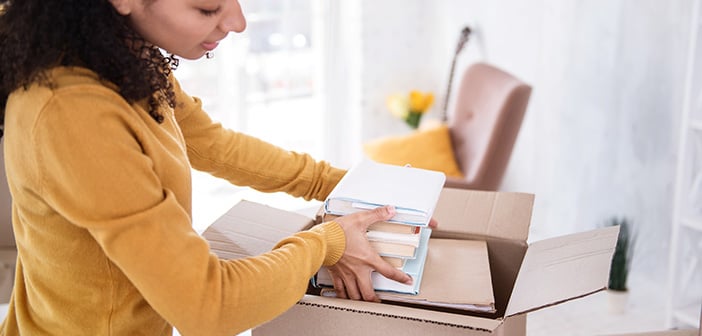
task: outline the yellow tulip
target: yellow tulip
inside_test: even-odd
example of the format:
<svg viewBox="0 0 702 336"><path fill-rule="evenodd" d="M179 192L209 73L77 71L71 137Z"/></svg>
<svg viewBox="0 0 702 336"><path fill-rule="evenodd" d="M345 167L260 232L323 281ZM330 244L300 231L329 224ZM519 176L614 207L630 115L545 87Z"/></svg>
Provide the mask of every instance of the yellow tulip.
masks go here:
<svg viewBox="0 0 702 336"><path fill-rule="evenodd" d="M434 94L430 93L425 94L419 91L414 90L410 92L409 99L409 109L414 112L423 113L429 109L433 103L434 99Z"/></svg>
<svg viewBox="0 0 702 336"><path fill-rule="evenodd" d="M389 96L386 100L386 106L393 116L403 120L413 129L417 129L420 123L422 115L430 108L434 101L434 96L431 92L425 94L417 90L413 90L408 94L394 94Z"/></svg>
<svg viewBox="0 0 702 336"><path fill-rule="evenodd" d="M390 110L391 114L400 119L405 119L409 113L409 101L406 95L402 94L393 94L388 97L386 101L387 108Z"/></svg>

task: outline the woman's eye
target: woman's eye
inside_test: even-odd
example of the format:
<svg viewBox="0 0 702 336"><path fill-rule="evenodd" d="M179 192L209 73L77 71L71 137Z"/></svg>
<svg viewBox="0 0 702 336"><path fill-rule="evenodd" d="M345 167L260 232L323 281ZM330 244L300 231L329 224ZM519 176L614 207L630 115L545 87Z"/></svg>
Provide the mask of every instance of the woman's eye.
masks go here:
<svg viewBox="0 0 702 336"><path fill-rule="evenodd" d="M221 9L222 8L218 7L217 8L212 10L206 9L199 9L199 10L202 15L209 16L213 16L219 13Z"/></svg>

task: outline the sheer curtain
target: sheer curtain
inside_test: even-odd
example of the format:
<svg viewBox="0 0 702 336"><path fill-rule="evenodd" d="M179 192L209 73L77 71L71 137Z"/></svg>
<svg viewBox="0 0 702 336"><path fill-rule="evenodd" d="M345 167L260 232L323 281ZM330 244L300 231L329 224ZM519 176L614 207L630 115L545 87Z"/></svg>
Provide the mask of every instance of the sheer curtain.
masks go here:
<svg viewBox="0 0 702 336"><path fill-rule="evenodd" d="M321 130L323 137L324 158L339 167L347 168L357 161L361 156L361 110L362 106L361 87L362 66L361 61L361 36L363 21L361 15L361 1L326 0L318 0L318 7L321 24L320 33L322 60L320 84L322 110L323 126Z"/></svg>

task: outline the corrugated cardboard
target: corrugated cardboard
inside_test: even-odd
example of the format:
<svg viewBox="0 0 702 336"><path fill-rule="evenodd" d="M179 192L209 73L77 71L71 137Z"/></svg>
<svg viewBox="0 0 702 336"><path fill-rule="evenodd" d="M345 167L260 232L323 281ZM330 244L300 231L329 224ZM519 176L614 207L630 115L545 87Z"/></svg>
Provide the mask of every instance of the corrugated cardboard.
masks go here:
<svg viewBox="0 0 702 336"><path fill-rule="evenodd" d="M388 335L419 336L434 335L451 336L496 335L526 335L526 315L519 315L504 321L451 314L397 306L319 297L308 295L282 316L253 330L252 335Z"/></svg>
<svg viewBox="0 0 702 336"><path fill-rule="evenodd" d="M246 200L242 200L226 213L209 226L202 235L209 243L211 251L224 259L238 259L250 256L255 256L270 251L277 242L294 233L311 227L315 221L303 215L278 209Z"/></svg>
<svg viewBox="0 0 702 336"><path fill-rule="evenodd" d="M482 239L487 241L496 302L497 313L481 316L378 303L363 302L307 295L283 315L253 330L253 335L377 335L400 334L404 336L415 335L484 335L488 333L498 335L524 335L526 331L526 312L584 296L606 288L611 258L617 238L618 228L612 227L545 240L528 245L527 241L534 196L530 194L444 189L434 214L439 223L439 228L433 231L432 237L462 239ZM275 210L278 216L287 216L283 210ZM251 220L261 215L260 208L256 216L245 216ZM300 215L289 213L293 218Z"/></svg>

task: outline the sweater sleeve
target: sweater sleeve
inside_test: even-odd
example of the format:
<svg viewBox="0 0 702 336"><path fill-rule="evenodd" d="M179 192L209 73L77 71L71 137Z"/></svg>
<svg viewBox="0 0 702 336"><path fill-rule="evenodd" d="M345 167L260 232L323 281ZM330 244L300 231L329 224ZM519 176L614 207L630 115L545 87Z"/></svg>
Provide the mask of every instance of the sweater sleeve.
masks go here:
<svg viewBox="0 0 702 336"><path fill-rule="evenodd" d="M251 136L226 129L219 123L214 123L202 109L200 99L189 96L181 90L177 81L173 79L179 105L176 111L176 117L186 140L188 154L192 166L196 169L207 172L241 186L249 186L262 192L275 192L280 191L306 199L324 200L344 174L345 170L334 168L324 161L315 161L310 155L286 150Z"/></svg>
<svg viewBox="0 0 702 336"><path fill-rule="evenodd" d="M51 100L32 129L32 149L36 158L42 186L41 197L59 214L72 224L87 229L112 263L116 265L156 311L186 335L232 335L251 328L273 318L293 305L304 294L309 279L322 264L335 264L345 248L344 233L338 224L331 222L282 240L271 252L259 256L237 260L221 260L209 252L209 246L191 227L189 213L178 200L178 194L164 185L154 166L154 158L148 153L155 147L137 139L146 138L143 123L151 120L140 117L114 93L88 96L83 92L76 91ZM332 174L327 167L306 168L307 159L297 167L303 171ZM235 171L255 171L248 163ZM240 152L255 150L256 146L244 145ZM254 177L259 186L274 188ZM270 157L275 150L264 146ZM77 109L85 112L76 117ZM200 163L205 167L217 165Z"/></svg>

